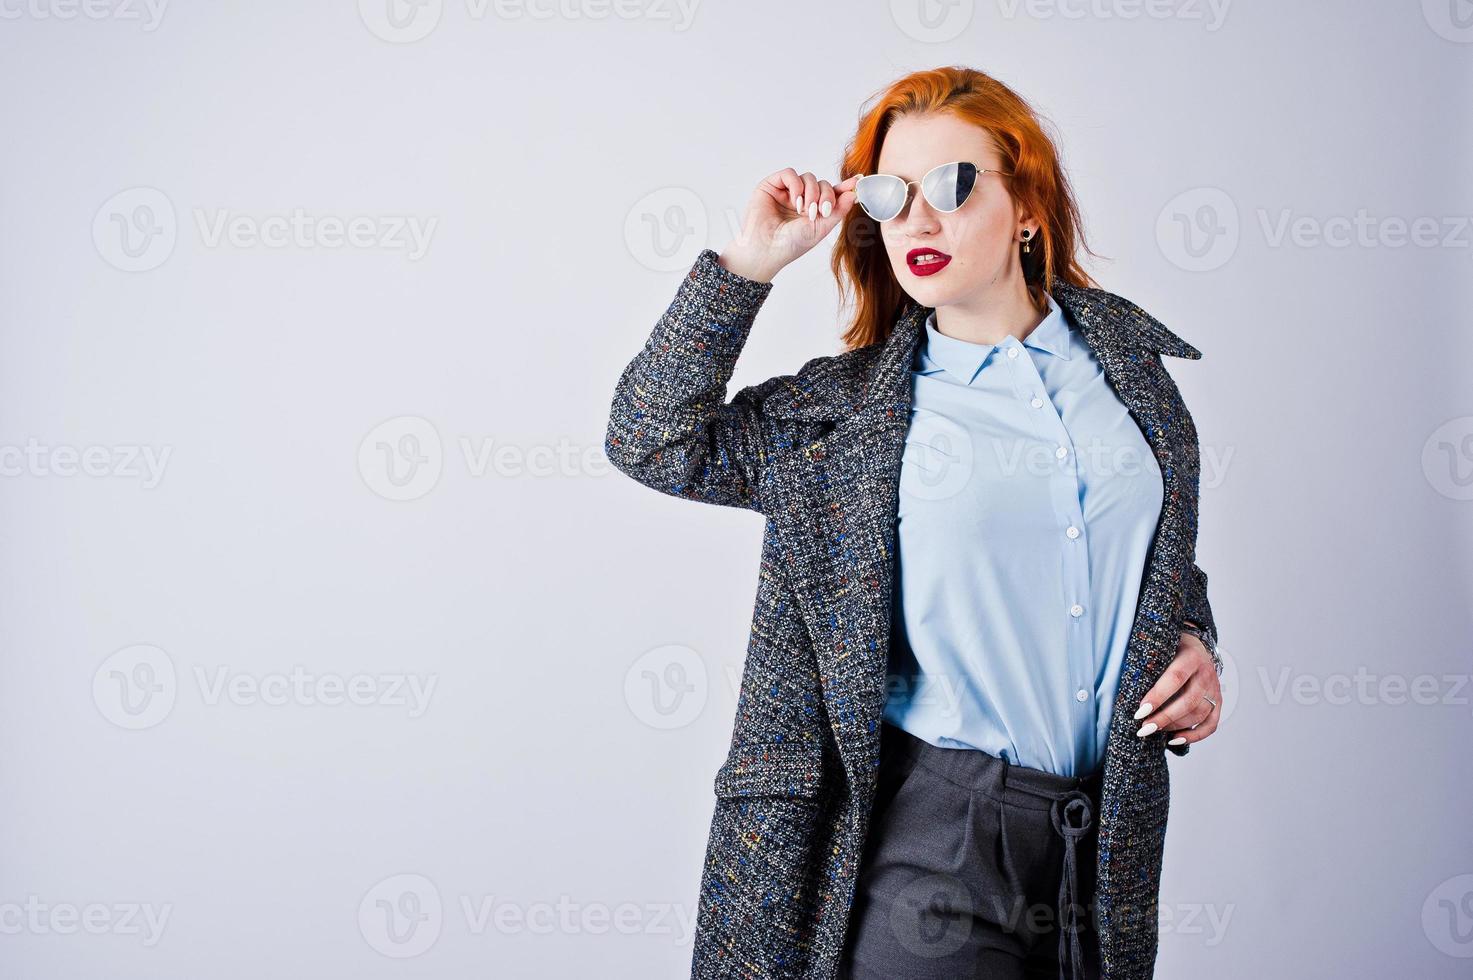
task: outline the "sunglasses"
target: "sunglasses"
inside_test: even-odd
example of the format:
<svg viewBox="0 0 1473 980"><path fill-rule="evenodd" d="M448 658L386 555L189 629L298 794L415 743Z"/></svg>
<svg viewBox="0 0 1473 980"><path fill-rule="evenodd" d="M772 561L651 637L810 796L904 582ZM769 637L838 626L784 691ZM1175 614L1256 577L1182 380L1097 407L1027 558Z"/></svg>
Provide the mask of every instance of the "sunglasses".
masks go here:
<svg viewBox="0 0 1473 980"><path fill-rule="evenodd" d="M919 182L922 194L929 205L937 211L950 214L960 208L970 196L978 176L985 173L996 173L1003 176L1013 176L1005 172L978 168L970 162L953 162L939 165L926 173ZM903 211L909 198L910 185L917 182L906 182L897 176L886 174L873 174L860 177L855 187L856 200L867 215L878 222L884 222L894 219Z"/></svg>

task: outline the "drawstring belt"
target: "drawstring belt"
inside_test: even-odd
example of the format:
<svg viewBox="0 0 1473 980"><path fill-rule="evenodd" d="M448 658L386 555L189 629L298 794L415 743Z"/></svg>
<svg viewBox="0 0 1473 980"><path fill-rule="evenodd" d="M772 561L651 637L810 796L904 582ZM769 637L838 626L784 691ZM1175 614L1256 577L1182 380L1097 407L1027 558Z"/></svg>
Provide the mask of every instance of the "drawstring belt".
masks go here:
<svg viewBox="0 0 1473 980"><path fill-rule="evenodd" d="M1067 980L1064 971L1067 950L1073 980L1080 980L1082 973L1082 949L1079 936L1080 920L1077 844L1089 831L1093 822L1093 805L1089 795L1078 790L1073 790L1055 799L1051 811L1053 826L1064 839L1065 848L1058 900L1060 917L1058 956L1060 968L1060 980Z"/></svg>

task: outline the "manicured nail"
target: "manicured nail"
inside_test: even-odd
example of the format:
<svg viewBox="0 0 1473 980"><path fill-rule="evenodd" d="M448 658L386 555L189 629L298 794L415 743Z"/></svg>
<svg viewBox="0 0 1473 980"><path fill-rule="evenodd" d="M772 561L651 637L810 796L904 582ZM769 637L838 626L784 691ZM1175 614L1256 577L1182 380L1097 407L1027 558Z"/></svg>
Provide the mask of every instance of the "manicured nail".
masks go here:
<svg viewBox="0 0 1473 980"><path fill-rule="evenodd" d="M1183 736L1178 736L1168 741L1167 745L1173 745L1180 744L1186 742L1186 738Z"/></svg>
<svg viewBox="0 0 1473 980"><path fill-rule="evenodd" d="M815 219L817 212L817 203L809 203L808 215L811 222Z"/></svg>
<svg viewBox="0 0 1473 980"><path fill-rule="evenodd" d="M1150 713L1153 707L1153 705L1149 702L1143 702L1135 713L1133 717L1134 720L1138 720L1144 717Z"/></svg>
<svg viewBox="0 0 1473 980"><path fill-rule="evenodd" d="M1155 731L1158 727L1157 723L1150 722L1140 728L1137 732L1137 736L1145 736L1150 734Z"/></svg>
<svg viewBox="0 0 1473 980"><path fill-rule="evenodd" d="M801 194L797 198L796 203L795 210L801 213L803 210L803 198Z"/></svg>
<svg viewBox="0 0 1473 980"><path fill-rule="evenodd" d="M833 206L832 202L824 201L822 204L820 209L821 213L824 217L828 217L832 213Z"/></svg>

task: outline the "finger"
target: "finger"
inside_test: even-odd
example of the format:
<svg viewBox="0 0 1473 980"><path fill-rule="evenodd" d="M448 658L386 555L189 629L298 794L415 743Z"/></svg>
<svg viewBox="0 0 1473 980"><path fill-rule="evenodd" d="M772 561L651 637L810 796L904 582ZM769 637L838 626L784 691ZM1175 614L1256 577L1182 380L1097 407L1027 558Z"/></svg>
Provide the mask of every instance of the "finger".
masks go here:
<svg viewBox="0 0 1473 980"><path fill-rule="evenodd" d="M788 167L769 176L764 182L764 187L778 199L785 202L787 206L796 213L799 209L799 200L803 193L803 184L802 180L794 168Z"/></svg>
<svg viewBox="0 0 1473 980"><path fill-rule="evenodd" d="M1181 661L1173 660L1163 673L1146 693L1133 716L1135 720L1145 721L1153 711L1168 701L1187 681L1191 675L1191 669Z"/></svg>
<svg viewBox="0 0 1473 980"><path fill-rule="evenodd" d="M1202 667L1195 672L1191 681L1175 699L1162 709L1169 720L1158 722L1159 730L1167 732L1188 728L1196 724L1200 730L1208 721L1215 727L1221 716L1219 709L1222 699L1219 680L1214 668Z"/></svg>
<svg viewBox="0 0 1473 980"><path fill-rule="evenodd" d="M1212 710L1211 704L1201 697L1202 684L1193 682L1187 685L1169 702L1146 719L1147 723L1154 723L1156 728L1152 730L1170 731L1188 728L1206 721Z"/></svg>
<svg viewBox="0 0 1473 980"><path fill-rule="evenodd" d="M811 221L816 218L819 199L819 191L818 180L812 172L806 172L802 175L803 187L803 195L799 210Z"/></svg>
<svg viewBox="0 0 1473 980"><path fill-rule="evenodd" d="M1167 731L1167 744L1172 744L1174 740L1179 738L1185 740L1174 744L1189 744L1203 740L1218 730L1218 716L1215 712L1211 717L1198 725L1195 729L1187 728Z"/></svg>
<svg viewBox="0 0 1473 980"><path fill-rule="evenodd" d="M819 218L825 218L834 213L834 209L838 202L834 194L834 185L825 180L819 180Z"/></svg>

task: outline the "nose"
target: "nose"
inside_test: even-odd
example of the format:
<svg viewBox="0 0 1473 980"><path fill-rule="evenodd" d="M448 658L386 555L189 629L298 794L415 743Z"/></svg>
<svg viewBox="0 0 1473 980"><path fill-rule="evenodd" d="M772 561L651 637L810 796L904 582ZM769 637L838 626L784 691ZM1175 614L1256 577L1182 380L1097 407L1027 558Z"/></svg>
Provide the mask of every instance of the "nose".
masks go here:
<svg viewBox="0 0 1473 980"><path fill-rule="evenodd" d="M914 242L934 237L940 230L939 213L934 210L919 191L918 185L912 184L909 191L907 200L898 216L885 224L893 227L893 233L899 242Z"/></svg>

